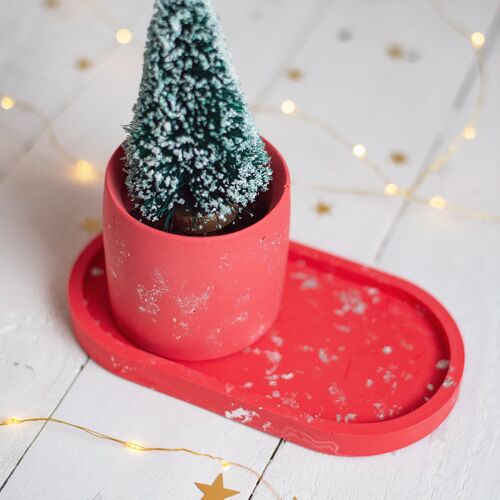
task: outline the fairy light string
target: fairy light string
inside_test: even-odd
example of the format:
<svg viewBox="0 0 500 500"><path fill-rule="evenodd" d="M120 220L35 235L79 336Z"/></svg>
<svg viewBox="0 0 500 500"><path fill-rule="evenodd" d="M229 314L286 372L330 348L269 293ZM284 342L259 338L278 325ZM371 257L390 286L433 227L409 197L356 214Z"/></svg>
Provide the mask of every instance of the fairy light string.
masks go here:
<svg viewBox="0 0 500 500"><path fill-rule="evenodd" d="M228 460L220 456L198 451L183 447L170 447L148 446L132 441L127 441L111 435L105 434L85 426L77 424L64 420L52 417L34 417L20 418L12 417L0 422L0 427L35 422L53 423L72 428L88 434L96 438L115 443L132 450L142 452L179 453L186 454L206 459L217 462L224 471L231 467L235 467L250 473L256 477L259 484L263 484L277 500L284 500L276 491L270 483L264 479L261 473L254 469L246 465L236 462Z"/></svg>

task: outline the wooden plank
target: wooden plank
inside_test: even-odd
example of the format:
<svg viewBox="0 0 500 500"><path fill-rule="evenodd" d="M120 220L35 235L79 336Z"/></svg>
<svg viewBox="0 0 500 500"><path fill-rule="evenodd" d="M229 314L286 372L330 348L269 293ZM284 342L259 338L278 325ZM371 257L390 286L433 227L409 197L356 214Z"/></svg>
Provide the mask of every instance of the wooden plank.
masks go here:
<svg viewBox="0 0 500 500"><path fill-rule="evenodd" d="M65 302L66 281L72 261L90 237L100 213L102 176L107 158L123 137L122 125L129 121L131 107L136 97L142 58L139 41L136 46L122 46L113 52L73 102L67 104L54 123L59 139L75 156L93 162L97 172L97 181L82 184L74 175L73 166L52 147L45 132L0 185L0 212L2 216L2 237L0 241L0 274L9 286L0 288L0 340L2 347L0 387L3 416L49 415L61 404L67 418L91 416L99 406L100 421L88 420L89 425L122 421L123 426L114 428L117 433L127 434L134 429L149 429L141 438L153 441L175 440L180 445L189 444L218 453L227 452L229 457L263 469L275 446L276 440L200 410L121 380L91 364L77 377L86 358L73 339L67 317ZM8 433L0 450L0 484L11 478L1 493L2 497L45 497L33 492L44 491L46 498L53 498L53 492L70 489L74 473L66 473L61 490L47 481L38 460L32 462L28 459L38 446L38 441L26 452L40 429L40 425L17 427L15 433ZM281 5L282 17L298 27L323 11L324 0L305 3L295 0L292 9L284 11L285 0L271 4L261 3L257 6L261 18L258 36L266 46L266 33L271 34L267 53L260 63L252 63L260 79L250 80L245 86L250 89L262 84L265 66L281 58L288 44L294 41L293 32L286 36L290 24L275 26L275 13ZM76 453L67 462L73 471L80 466L91 499L109 475L98 474L106 467L96 467L95 456L86 462L87 472L79 459L83 452L72 446L68 453ZM107 392L125 403L121 410L111 405L101 405L91 398L95 386L103 387L102 400ZM247 25L250 8L236 11L226 2L229 18L222 22L237 26ZM229 43L232 50L241 45L248 46L252 38L252 30L234 32ZM235 484L250 492L255 484L255 477L235 470L228 475L240 478ZM212 481L213 465L200 463L194 481ZM65 435L69 438L88 443L88 454L108 448L85 437ZM67 440L56 438L57 444L51 441L49 452L42 441L42 454L54 454L54 445L66 450ZM74 395L67 407L61 401L75 380L83 385L75 385ZM136 406L138 419L122 419L126 409ZM163 421L165 427L145 423L146 413ZM160 457L154 474L165 475L165 457ZM11 474L21 459L21 466L34 471ZM187 461L167 458L177 463L180 471ZM132 474L127 473L120 478L125 485ZM172 492L187 485L174 483ZM166 481L155 485L161 493ZM43 473L29 482L28 475ZM125 456L122 451L108 450L113 454ZM137 484L137 491L145 486L141 479ZM274 36L284 40L277 45ZM60 71L71 71L66 64ZM55 436L50 429L50 441ZM205 432L206 440L199 438Z"/></svg>
<svg viewBox="0 0 500 500"><path fill-rule="evenodd" d="M283 484L280 494L285 498L295 495L299 498L329 499L334 498L410 499L433 498L495 498L499 495L497 465L500 459L498 433L492 430L499 418L500 396L495 383L500 375L498 366L499 348L497 332L500 326L498 249L500 242L500 232L496 224L472 221L447 211L441 212L420 205L405 204L377 258L372 249L367 250L368 260L389 271L416 282L434 294L452 312L462 331L466 347L466 370L460 398L455 409L445 423L429 437L405 449L378 457L352 458L331 457L309 451L286 442L280 447L265 476L269 481ZM428 178L419 191L424 196L442 195L451 203L500 213L498 190L500 183L496 153L500 128L497 117L500 100L497 92L489 92L478 126L478 135L476 139L463 145L460 151L443 171ZM459 109L444 110L446 120L438 135L448 138L467 117L478 88L473 86ZM482 22L474 24L473 28L485 31L495 11L484 9ZM498 66L500 59L500 46L496 43L488 65L491 69ZM488 89L496 88L499 82L498 75L489 74ZM342 234L344 239L350 228L346 227ZM349 248L350 253L358 251L354 248Z"/></svg>
<svg viewBox="0 0 500 500"><path fill-rule="evenodd" d="M149 12L132 3L116 10L117 14L108 18L98 9L92 7L93 3L73 0L62 2L51 8L44 7L45 3L25 0L14 5L3 3L0 7L0 42L4 48L0 56L0 71L2 75L0 94L12 96L17 102L17 107L8 112L0 112L0 125L2 132L0 139L0 179L8 173L31 147L46 127L44 120L25 110L32 102L47 120L52 120L92 81L99 67L113 51L123 48L115 41L115 30L124 25L138 31L145 25ZM78 69L78 61L83 58L91 65L84 70ZM140 44L136 53L140 54ZM132 46L137 44L133 39Z"/></svg>

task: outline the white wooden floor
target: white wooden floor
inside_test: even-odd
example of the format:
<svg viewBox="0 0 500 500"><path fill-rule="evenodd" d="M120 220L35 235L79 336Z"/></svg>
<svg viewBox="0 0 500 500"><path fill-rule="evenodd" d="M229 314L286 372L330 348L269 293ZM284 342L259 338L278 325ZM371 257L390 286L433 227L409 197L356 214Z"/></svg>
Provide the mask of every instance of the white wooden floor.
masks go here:
<svg viewBox="0 0 500 500"><path fill-rule="evenodd" d="M265 472L265 477L284 499L500 499L500 361L500 226L393 197L352 194L353 190L384 192L384 182L322 128L279 112L282 100L293 99L298 110L333 127L351 144L364 143L370 159L381 165L383 179L410 188L428 164L467 123L481 86L471 44L435 14L432 4L424 0L215 0L240 77L264 135L282 149L294 178L292 236L297 240L396 273L428 289L450 309L463 333L467 355L462 392L456 407L443 426L423 441L394 453L368 458L341 458L315 453L113 376L88 359L72 337L64 295L71 262L97 229L104 167L108 157L123 137L121 126L129 121L140 75L143 42L152 2L135 0L19 0L0 3L0 94L14 97L19 105L0 114L0 418L51 415L145 444L189 447L226 457ZM135 453L52 423L0 427L0 499L200 499L194 481L211 483L220 471L215 463L191 456ZM500 214L500 14L496 0L435 0L447 19L469 34L478 30L486 35L484 88L486 92L474 140L463 143L448 165L422 181L416 194L421 197L442 196L449 204ZM226 487L242 491L238 498L269 499L273 495L251 475L233 467L224 473ZM78 182L70 159L54 145L50 126L70 154L94 164L99 174L94 182ZM132 43L119 45L114 32L123 26L133 31ZM303 185L308 182L348 189L346 193L323 192ZM29 103L48 116L49 124L29 110ZM406 155L403 165L390 160L394 152ZM86 70L77 67L79 57L92 63Z"/></svg>

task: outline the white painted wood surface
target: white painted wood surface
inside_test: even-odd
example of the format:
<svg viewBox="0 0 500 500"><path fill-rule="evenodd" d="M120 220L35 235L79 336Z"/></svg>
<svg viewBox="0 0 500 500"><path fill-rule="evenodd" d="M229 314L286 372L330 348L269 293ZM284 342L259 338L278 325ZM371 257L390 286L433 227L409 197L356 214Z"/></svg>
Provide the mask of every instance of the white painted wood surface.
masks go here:
<svg viewBox="0 0 500 500"><path fill-rule="evenodd" d="M102 174L107 158L123 136L121 125L129 120L140 74L143 38L152 2L113 0L62 0L59 7L48 9L35 0L0 4L0 91L37 105L50 118L61 142L75 155L95 163L101 176L94 184L77 184L68 176L71 166L53 147L42 124L31 115L15 109L0 114L0 417L50 414L145 444L191 447L227 457L266 472L265 477L285 499L374 498L492 499L500 497L499 461L500 380L498 331L500 327L500 225L480 222L391 198L330 194L300 187L294 189L292 236L300 241L377 266L412 280L433 292L449 309L461 327L468 353L462 392L455 410L439 430L415 445L385 456L352 459L326 456L287 443L118 378L90 362L71 336L65 304L65 285L71 263L90 236L81 226L86 218L99 218ZM297 180L370 190L384 188L374 174L321 130L292 118L264 112L292 98L302 110L329 123L353 143L364 143L371 157L383 166L384 177L406 187L412 184L437 149L466 123L478 91L477 81L468 78L474 59L469 43L437 18L430 3L424 1L217 0L215 4L244 86L263 133L282 150ZM0 428L0 499L132 499L139 498L200 499L193 482L212 482L219 470L214 463L192 457L133 453L65 428L32 424ZM464 144L448 166L422 183L418 195L441 195L454 204L500 213L499 122L500 46L494 35L500 30L497 1L439 1L443 11L467 32L482 31L488 35L487 100L479 118L477 139ZM224 473L227 487L242 491L238 498L273 498L250 474L232 468ZM385 48L395 43L419 55L417 62L388 58ZM135 35L131 44L122 46L113 41L115 29L129 26ZM388 159L391 152L401 150L409 157L406 165L394 166ZM77 57L88 57L96 64L82 73L74 67ZM333 205L333 213L320 216L313 209L319 201ZM288 69L299 68L305 76L296 82L285 77ZM350 40L340 40L338 34L349 30Z"/></svg>

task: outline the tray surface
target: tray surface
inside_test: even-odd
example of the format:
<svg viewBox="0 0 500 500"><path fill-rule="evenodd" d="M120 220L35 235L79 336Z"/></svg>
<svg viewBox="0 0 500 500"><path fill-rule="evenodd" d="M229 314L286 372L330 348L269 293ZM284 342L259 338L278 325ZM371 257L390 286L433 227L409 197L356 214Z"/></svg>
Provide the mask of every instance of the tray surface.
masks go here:
<svg viewBox="0 0 500 500"><path fill-rule="evenodd" d="M141 350L124 338L113 322L108 300L102 241L100 236L86 248L76 263L70 280L69 297L76 335L82 345L97 362L116 374L219 413L231 419L323 452L344 455L365 455L391 451L416 441L436 428L449 413L457 396L464 363L463 345L456 325L442 306L424 291L400 279L295 243L291 244L282 310L275 326L255 344L236 354L221 359L202 362L170 361Z"/></svg>

